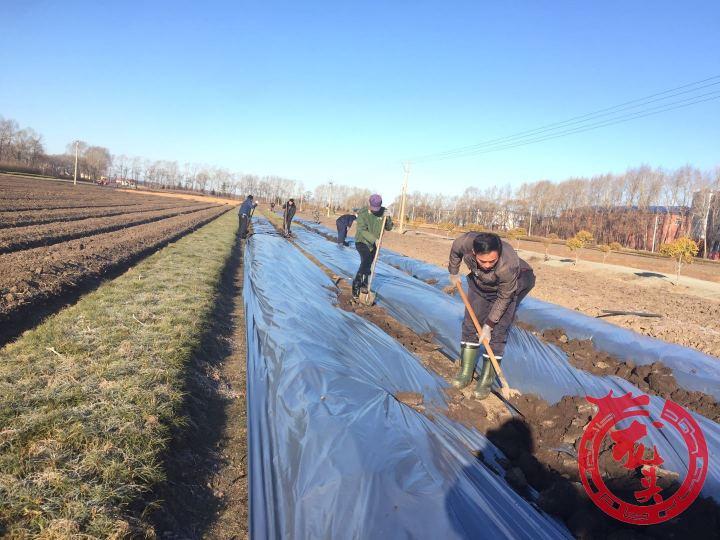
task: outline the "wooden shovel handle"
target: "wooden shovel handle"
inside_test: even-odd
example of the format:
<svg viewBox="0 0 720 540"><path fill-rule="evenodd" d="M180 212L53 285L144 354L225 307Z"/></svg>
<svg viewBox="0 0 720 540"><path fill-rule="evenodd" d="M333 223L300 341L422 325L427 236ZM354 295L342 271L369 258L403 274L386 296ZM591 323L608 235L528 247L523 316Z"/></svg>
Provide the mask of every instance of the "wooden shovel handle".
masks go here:
<svg viewBox="0 0 720 540"><path fill-rule="evenodd" d="M509 389L509 386L491 347L488 340L484 340L483 343L493 366L499 378L503 388ZM479 336L482 332L482 328L473 310L461 283L456 286L468 312L475 326Z"/></svg>
<svg viewBox="0 0 720 540"><path fill-rule="evenodd" d="M371 272L369 280L367 285L369 293L371 290L371 285L375 274L375 270L382 242L383 234L384 233L387 216L383 215L382 224L381 228L380 235L376 243L376 251L373 260L371 268Z"/></svg>

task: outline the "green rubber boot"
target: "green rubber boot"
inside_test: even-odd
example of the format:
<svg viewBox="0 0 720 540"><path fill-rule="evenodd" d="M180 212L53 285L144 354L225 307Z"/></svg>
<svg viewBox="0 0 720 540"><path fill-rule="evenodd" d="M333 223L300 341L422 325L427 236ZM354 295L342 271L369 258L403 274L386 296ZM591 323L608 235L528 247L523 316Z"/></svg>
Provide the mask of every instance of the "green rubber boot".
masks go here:
<svg viewBox="0 0 720 540"><path fill-rule="evenodd" d="M496 376L495 370L489 357L485 354L483 354L483 363L482 370L473 394L476 399L483 400L490 396L492 384L494 383ZM499 365L501 364L502 356L496 356Z"/></svg>
<svg viewBox="0 0 720 540"><path fill-rule="evenodd" d="M460 360L461 366L460 371L452 381L452 385L457 388L463 388L467 386L471 383L479 351L479 346L465 344L461 344Z"/></svg>

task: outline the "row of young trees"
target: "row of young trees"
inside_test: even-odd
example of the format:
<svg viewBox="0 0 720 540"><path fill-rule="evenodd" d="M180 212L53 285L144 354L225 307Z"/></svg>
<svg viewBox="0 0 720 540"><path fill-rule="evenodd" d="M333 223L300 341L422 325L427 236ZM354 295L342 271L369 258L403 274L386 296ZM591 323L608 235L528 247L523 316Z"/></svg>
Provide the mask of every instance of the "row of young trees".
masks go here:
<svg viewBox="0 0 720 540"><path fill-rule="evenodd" d="M368 199L372 193L369 189L333 183L328 182L317 186L312 194L311 201L315 207L329 208L331 212L336 210L343 211L347 211L367 205Z"/></svg>
<svg viewBox="0 0 720 540"><path fill-rule="evenodd" d="M172 189L194 191L232 197L242 197L247 194L252 194L259 200L278 202L305 192L302 182L271 175L262 176L232 171L226 168L188 162L181 164L176 161L158 160L149 160L144 158L122 155L117 155L112 157L112 163L108 173L114 178L131 179L153 189Z"/></svg>

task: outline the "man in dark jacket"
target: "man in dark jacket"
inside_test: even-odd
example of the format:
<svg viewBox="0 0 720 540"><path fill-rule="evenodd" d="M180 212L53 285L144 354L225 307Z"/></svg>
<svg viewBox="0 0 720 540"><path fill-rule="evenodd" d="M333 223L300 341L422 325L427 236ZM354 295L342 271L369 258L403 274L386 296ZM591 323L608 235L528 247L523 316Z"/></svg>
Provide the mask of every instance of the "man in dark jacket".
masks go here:
<svg viewBox="0 0 720 540"><path fill-rule="evenodd" d="M339 247L349 246L349 243L345 241L348 231L357 217L353 214L345 214L336 219L337 235L337 242Z"/></svg>
<svg viewBox="0 0 720 540"><path fill-rule="evenodd" d="M240 222L239 229L239 233L242 239L245 239L247 236L247 231L251 215L253 210L257 205L253 199L253 195L248 195L247 197L240 207L239 212L239 218Z"/></svg>
<svg viewBox="0 0 720 540"><path fill-rule="evenodd" d="M373 194L369 199L369 207L360 209L357 218L357 225L355 237L355 246L361 257L361 263L352 285L352 294L354 298L358 298L361 288L367 288L373 258L377 249L377 244L382 227L383 218L387 211L382 205L382 197L378 194ZM392 218L388 214L385 224L385 230L389 231L393 228Z"/></svg>
<svg viewBox="0 0 720 540"><path fill-rule="evenodd" d="M480 348L487 339L499 363L502 359L509 329L514 320L516 308L533 287L535 283L535 276L530 265L520 258L510 244L501 240L499 236L493 233L467 232L454 241L450 252L448 269L451 283L457 286L462 286L459 270L461 261L465 263L470 272L467 276L469 288L468 298L478 320L483 326L479 336L467 310L462 325L461 352L461 370L453 382L454 387L462 388L470 384ZM479 399L486 399L496 375L488 355L483 353L483 364L474 395Z"/></svg>
<svg viewBox="0 0 720 540"><path fill-rule="evenodd" d="M283 233L286 237L291 235L290 231L291 225L292 220L296 212L296 206L294 201L291 197L283 206L284 211L283 216Z"/></svg>

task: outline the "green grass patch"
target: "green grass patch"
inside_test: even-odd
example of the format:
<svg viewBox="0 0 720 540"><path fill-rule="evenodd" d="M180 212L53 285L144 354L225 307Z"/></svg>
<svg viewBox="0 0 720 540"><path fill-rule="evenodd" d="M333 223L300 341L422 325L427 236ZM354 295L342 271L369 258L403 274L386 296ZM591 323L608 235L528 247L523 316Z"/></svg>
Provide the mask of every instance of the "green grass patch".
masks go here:
<svg viewBox="0 0 720 540"><path fill-rule="evenodd" d="M138 513L136 502L164 477L162 455L167 449L173 427L180 427L187 364L198 350L203 333L208 328L223 268L231 255L238 223L235 212L229 212L192 234L154 254L118 278L107 283L0 350L0 533L19 538L41 535L45 537L119 537L153 534Z"/></svg>

